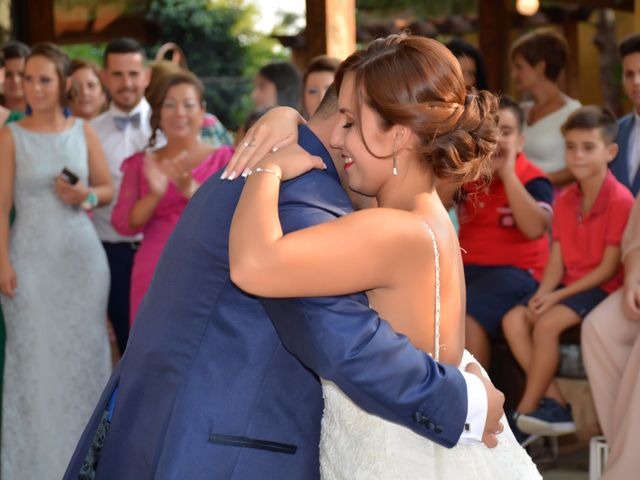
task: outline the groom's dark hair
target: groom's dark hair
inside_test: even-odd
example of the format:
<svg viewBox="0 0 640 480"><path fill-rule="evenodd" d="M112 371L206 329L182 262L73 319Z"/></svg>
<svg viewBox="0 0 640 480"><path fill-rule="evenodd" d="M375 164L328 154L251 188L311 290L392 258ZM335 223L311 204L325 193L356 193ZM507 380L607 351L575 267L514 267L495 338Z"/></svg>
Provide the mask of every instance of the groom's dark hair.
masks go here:
<svg viewBox="0 0 640 480"><path fill-rule="evenodd" d="M338 97L336 89L334 84L331 85L326 92L322 100L313 116L318 118L322 120L326 119L330 117L336 113L338 109Z"/></svg>

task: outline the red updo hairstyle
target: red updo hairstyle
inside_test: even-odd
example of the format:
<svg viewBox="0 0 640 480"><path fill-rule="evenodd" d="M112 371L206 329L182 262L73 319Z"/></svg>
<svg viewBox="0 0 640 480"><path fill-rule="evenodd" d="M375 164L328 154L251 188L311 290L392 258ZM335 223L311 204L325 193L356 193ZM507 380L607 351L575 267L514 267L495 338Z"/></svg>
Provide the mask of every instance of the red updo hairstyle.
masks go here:
<svg viewBox="0 0 640 480"><path fill-rule="evenodd" d="M468 93L458 61L444 45L435 40L402 33L375 40L366 49L354 53L343 62L336 74L335 83L338 93L345 75L353 72L357 107L355 115L359 115L363 102L375 111L381 119L381 128L386 131L394 125L402 125L411 129L418 137L417 154L431 169L435 176L458 183L465 183L490 176L490 157L496 147L497 127L497 98L488 91L472 91ZM373 156L381 158L369 150L361 130L360 132L365 146Z"/></svg>

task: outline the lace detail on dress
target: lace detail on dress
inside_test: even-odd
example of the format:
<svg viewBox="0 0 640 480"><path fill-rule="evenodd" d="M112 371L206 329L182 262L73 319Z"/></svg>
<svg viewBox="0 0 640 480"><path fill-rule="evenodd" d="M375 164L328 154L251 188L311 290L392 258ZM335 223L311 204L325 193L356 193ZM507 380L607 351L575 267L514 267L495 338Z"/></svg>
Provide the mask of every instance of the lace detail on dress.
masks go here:
<svg viewBox="0 0 640 480"><path fill-rule="evenodd" d="M462 479L485 480L538 480L542 478L527 453L517 442L509 428L505 416L501 419L505 429L498 437L498 446L490 450L483 443L461 444L449 449L435 443L404 427L365 412L350 399L332 382L323 381L325 408L322 424L320 451L321 479L326 480L441 480ZM469 353L465 352L462 366L475 360Z"/></svg>
<svg viewBox="0 0 640 480"><path fill-rule="evenodd" d="M17 218L11 230L9 250L19 287L13 299L0 295L7 333L2 419L1 476L3 480L26 479L60 479L110 374L111 362L106 325L106 313L109 284L109 271L106 256L90 219L82 209L66 205L53 193L52 182L65 165L87 183L88 179L87 149L81 120L77 120L70 130L54 134L42 134L31 132L14 123L10 126L15 143L15 160L16 166L14 198Z"/></svg>

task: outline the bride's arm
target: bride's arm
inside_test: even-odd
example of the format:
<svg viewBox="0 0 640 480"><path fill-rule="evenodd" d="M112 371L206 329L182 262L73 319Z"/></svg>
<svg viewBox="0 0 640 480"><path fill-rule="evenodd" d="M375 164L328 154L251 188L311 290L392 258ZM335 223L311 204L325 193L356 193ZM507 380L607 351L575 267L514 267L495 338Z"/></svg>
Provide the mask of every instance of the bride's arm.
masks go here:
<svg viewBox="0 0 640 480"><path fill-rule="evenodd" d="M269 297L290 297L336 295L394 285L403 275L403 266L415 261L417 253L424 250L426 232L420 220L411 214L387 209L371 209L358 212L330 222L284 235L278 214L278 203L281 169L278 163L260 163L262 172L255 172L247 179L231 225L229 248L231 279L242 289L253 294ZM299 166L304 160L300 157L289 162ZM290 171L283 178L291 178Z"/></svg>

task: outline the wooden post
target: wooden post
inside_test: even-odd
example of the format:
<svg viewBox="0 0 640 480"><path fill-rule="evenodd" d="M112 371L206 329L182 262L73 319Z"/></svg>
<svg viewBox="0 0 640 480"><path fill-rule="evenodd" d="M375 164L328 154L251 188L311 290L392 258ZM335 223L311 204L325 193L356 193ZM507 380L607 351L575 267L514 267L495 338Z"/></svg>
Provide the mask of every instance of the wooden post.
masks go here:
<svg viewBox="0 0 640 480"><path fill-rule="evenodd" d="M306 0L306 62L318 55L325 54L342 60L355 50L355 0Z"/></svg>
<svg viewBox="0 0 640 480"><path fill-rule="evenodd" d="M564 71L564 78L561 87L571 98L577 98L579 94L580 67L579 62L580 54L579 49L578 22L574 20L563 22L563 33L569 48L569 56L566 67Z"/></svg>
<svg viewBox="0 0 640 480"><path fill-rule="evenodd" d="M507 72L508 52L510 41L509 33L511 29L511 14L505 0L478 0L478 26L479 46L485 62L489 89L495 92L506 91L508 86Z"/></svg>
<svg viewBox="0 0 640 480"><path fill-rule="evenodd" d="M54 0L24 0L26 4L26 10L28 17L28 26L26 30L27 37L26 42L31 45L43 41L54 41L55 38L54 25L55 20L54 15Z"/></svg>

